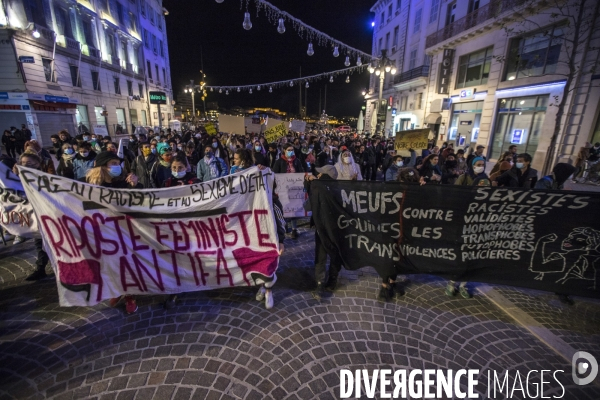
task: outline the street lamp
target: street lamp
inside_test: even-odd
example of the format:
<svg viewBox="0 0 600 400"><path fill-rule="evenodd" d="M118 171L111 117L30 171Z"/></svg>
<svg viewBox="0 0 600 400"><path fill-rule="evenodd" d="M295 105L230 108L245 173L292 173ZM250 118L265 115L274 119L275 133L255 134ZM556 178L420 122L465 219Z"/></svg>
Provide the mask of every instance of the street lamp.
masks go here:
<svg viewBox="0 0 600 400"><path fill-rule="evenodd" d="M190 84L185 86L184 93L191 93L193 118L197 117L196 116L195 103L195 94L197 91L202 93L202 98L204 106L204 114L206 119L205 98L207 94L204 88L205 84L204 79L207 76L201 71L202 75L202 80L199 85L194 85L194 80L190 80Z"/></svg>
<svg viewBox="0 0 600 400"><path fill-rule="evenodd" d="M381 107L382 101L384 80L387 73L395 75L397 71L394 60L390 60L387 56L387 50L383 49L381 52L381 58L369 66L369 72L374 74L379 77L378 108Z"/></svg>

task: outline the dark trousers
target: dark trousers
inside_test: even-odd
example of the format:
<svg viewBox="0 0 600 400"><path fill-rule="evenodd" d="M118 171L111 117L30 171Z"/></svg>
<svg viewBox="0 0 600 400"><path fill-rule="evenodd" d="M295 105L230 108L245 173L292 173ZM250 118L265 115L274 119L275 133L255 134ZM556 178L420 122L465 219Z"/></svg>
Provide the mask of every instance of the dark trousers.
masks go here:
<svg viewBox="0 0 600 400"><path fill-rule="evenodd" d="M315 232L315 278L317 282L324 284L326 279L326 266L327 258L328 254L320 239L318 232ZM340 271L342 266L339 257L331 257L330 264L330 276L334 275L337 276Z"/></svg>
<svg viewBox="0 0 600 400"><path fill-rule="evenodd" d="M16 142L15 147L16 152L20 155L24 152L24 143L22 142Z"/></svg>
<svg viewBox="0 0 600 400"><path fill-rule="evenodd" d="M377 169L376 169L375 165L367 165L365 169L365 173L363 175L363 179L366 180L376 180L376 173Z"/></svg>
<svg viewBox="0 0 600 400"><path fill-rule="evenodd" d="M13 158L16 158L15 146L13 145L9 145L5 147L7 148L6 149L7 155Z"/></svg>
<svg viewBox="0 0 600 400"><path fill-rule="evenodd" d="M45 268L49 261L48 255L47 254L43 248L43 243L42 239L34 239L34 244L36 249L37 255L36 263L37 267L38 270L45 271Z"/></svg>

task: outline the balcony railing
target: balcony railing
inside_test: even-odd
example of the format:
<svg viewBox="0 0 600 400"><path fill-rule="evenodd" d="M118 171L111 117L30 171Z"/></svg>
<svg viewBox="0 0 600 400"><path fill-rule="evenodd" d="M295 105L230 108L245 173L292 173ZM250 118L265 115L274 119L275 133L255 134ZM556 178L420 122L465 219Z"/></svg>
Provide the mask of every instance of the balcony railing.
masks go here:
<svg viewBox="0 0 600 400"><path fill-rule="evenodd" d="M429 73L429 65L422 65L424 66L417 67L405 72L395 76L393 83L398 84L415 79L421 77L428 77Z"/></svg>
<svg viewBox="0 0 600 400"><path fill-rule="evenodd" d="M65 37L65 41L66 47L67 48L73 51L79 52L81 50L80 45L81 44L77 41L68 37Z"/></svg>
<svg viewBox="0 0 600 400"><path fill-rule="evenodd" d="M492 0L487 4L448 25L442 29L428 36L426 40L426 48L432 47L439 43L457 35L488 20L496 17L503 12L523 4L524 0Z"/></svg>

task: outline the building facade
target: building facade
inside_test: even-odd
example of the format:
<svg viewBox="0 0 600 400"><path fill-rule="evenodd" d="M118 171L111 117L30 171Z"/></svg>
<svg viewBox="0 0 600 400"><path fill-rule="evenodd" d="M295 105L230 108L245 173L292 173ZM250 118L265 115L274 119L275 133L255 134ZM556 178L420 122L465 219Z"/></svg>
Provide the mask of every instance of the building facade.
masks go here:
<svg viewBox="0 0 600 400"><path fill-rule="evenodd" d="M99 134L121 135L131 133L135 126L159 126L159 121L151 113L157 111L148 104L148 92L160 88L171 99L170 83L163 12L159 2L149 0L0 0L0 122L4 128L26 124L37 139L46 147L51 145L50 136L65 128L73 135L86 130ZM142 9L148 14L148 4L155 10L160 11L159 18L162 25L161 39L164 47L162 60L152 58L154 51L146 52L146 40L155 40L144 36L146 29ZM146 59L165 70L160 84L156 84L149 76ZM164 114L163 126L173 109L169 105L160 107Z"/></svg>
<svg viewBox="0 0 600 400"><path fill-rule="evenodd" d="M580 148L587 142L600 141L600 77L593 67L600 62L600 29L584 31L600 24L599 2L588 0L578 37L574 37L574 16L566 13L575 11L581 0L568 0L571 7L563 9L549 9L550 2L506 0L470 0L466 1L436 0L389 1L381 0L371 9L376 13L373 54L378 55L380 46L386 47L388 34L392 39L389 47L393 47L395 26L406 26L408 34L404 37L402 56L396 56L398 70L408 75L405 82L398 74L384 87L383 98L392 99L391 108L396 108L395 117L404 116L404 102L416 108L410 112L415 118L414 128L428 127L438 142L450 141L462 146L485 145L487 158L495 160L514 143L520 151L533 155L533 168L541 169L557 162L573 162ZM561 119L553 159L546 160L556 125L557 106L565 95L565 116ZM404 129L406 124L399 123L388 113L385 126L393 132ZM569 68L569 43L575 40L581 43L580 50L573 57L573 68ZM424 54L422 68L410 69L418 63L405 60L419 60L419 54ZM378 96L378 87L371 84L371 101ZM398 2L400 12L388 21L390 8L395 11ZM565 87L569 71L575 71L569 87ZM422 113L417 107L422 99ZM398 42L402 42L401 28ZM386 23L377 29L382 20Z"/></svg>

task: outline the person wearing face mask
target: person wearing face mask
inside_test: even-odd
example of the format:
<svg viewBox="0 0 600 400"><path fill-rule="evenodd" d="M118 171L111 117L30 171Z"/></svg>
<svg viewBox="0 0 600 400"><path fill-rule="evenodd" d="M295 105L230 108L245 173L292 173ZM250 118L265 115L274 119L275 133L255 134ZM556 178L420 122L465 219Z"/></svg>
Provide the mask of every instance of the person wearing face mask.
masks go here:
<svg viewBox="0 0 600 400"><path fill-rule="evenodd" d="M221 158L216 156L213 151L214 145L207 146L204 150L204 156L198 163L196 173L198 178L203 182L207 181L228 175L228 167L225 161Z"/></svg>
<svg viewBox="0 0 600 400"><path fill-rule="evenodd" d="M184 147L184 152L186 156L189 165L191 169L191 171L196 171L197 165L199 161L199 156L194 143L191 139Z"/></svg>
<svg viewBox="0 0 600 400"><path fill-rule="evenodd" d="M396 156L393 156L392 161L390 165L386 171L385 180L387 182L392 182L397 180L398 174L400 170L400 169L404 167L404 164L402 156L398 155L394 155Z"/></svg>
<svg viewBox="0 0 600 400"><path fill-rule="evenodd" d="M130 188L142 189L142 185L138 181L137 175L131 174L126 174L121 165L123 160L115 153L109 151L105 151L100 153L96 156L94 168L90 169L86 175L86 179L88 183L105 187L119 189L132 189ZM109 300L109 305L114 308L123 300L125 300L125 309L128 315L134 313L138 310L135 298L131 295L123 295Z"/></svg>
<svg viewBox="0 0 600 400"><path fill-rule="evenodd" d="M163 187L170 187L188 185L199 183L200 181L193 172L187 172L187 159L181 155L176 155L173 159L171 165L171 177L164 181Z"/></svg>
<svg viewBox="0 0 600 400"><path fill-rule="evenodd" d="M448 154L441 169L442 171L442 184L454 184L457 179L459 175L456 169L457 165L457 161L455 159L455 155L452 153L448 153Z"/></svg>
<svg viewBox="0 0 600 400"><path fill-rule="evenodd" d="M94 163L97 153L93 150L91 144L84 141L78 148L77 152L73 160L73 167L74 179L79 180L85 180L86 175L89 170L94 167Z"/></svg>
<svg viewBox="0 0 600 400"><path fill-rule="evenodd" d="M258 165L268 166L266 157L263 154L263 149L261 144L259 141L255 141L254 144L254 148L252 154L253 155L255 164Z"/></svg>
<svg viewBox="0 0 600 400"><path fill-rule="evenodd" d="M217 138L213 137L211 143L211 150L214 156L224 161L226 165L226 171L230 170L229 169L229 154L226 149L222 146L220 141Z"/></svg>
<svg viewBox="0 0 600 400"><path fill-rule="evenodd" d="M161 142L156 147L158 156L156 162L152 166L150 172L150 180L153 188L158 188L163 187L164 183L167 179L171 177L171 163L174 155L173 150L168 144Z"/></svg>
<svg viewBox="0 0 600 400"><path fill-rule="evenodd" d="M472 167L467 173L462 175L455 181L455 185L470 186L490 186L491 182L488 176L485 172L485 160L480 157L475 157L472 161Z"/></svg>
<svg viewBox="0 0 600 400"><path fill-rule="evenodd" d="M47 150L43 149L37 140L33 139L25 143L24 147L25 151L30 150L38 154L42 160L40 167L41 171L51 174L56 174L54 163L51 156ZM62 150L61 155L62 157Z"/></svg>
<svg viewBox="0 0 600 400"><path fill-rule="evenodd" d="M494 174L499 171L501 163L504 162L512 162L513 158L511 151L507 151L502 154L502 155L498 160L490 172L490 177Z"/></svg>
<svg viewBox="0 0 600 400"><path fill-rule="evenodd" d="M145 188L152 188L152 183L150 173L154 164L157 162L157 156L152 153L150 144L146 142L140 143L139 148L141 152L141 155L137 156L132 165L132 171L138 178L139 183Z"/></svg>
<svg viewBox="0 0 600 400"><path fill-rule="evenodd" d="M295 156L294 148L292 144L288 143L284 148L284 152L281 156L275 163L272 169L274 173L302 173L307 172L305 167L301 161ZM290 221L292 228L291 234L293 239L298 239L297 222L297 218L291 218L285 221Z"/></svg>
<svg viewBox="0 0 600 400"><path fill-rule="evenodd" d="M509 170L497 178L493 184L494 186L513 187L517 187L530 189L534 188L537 181L537 170L530 168L532 157L527 153L518 154L516 164Z"/></svg>
<svg viewBox="0 0 600 400"><path fill-rule="evenodd" d="M360 168L354 161L353 157L350 151L344 150L335 166L337 173L337 180L363 180L361 173Z"/></svg>
<svg viewBox="0 0 600 400"><path fill-rule="evenodd" d="M268 145L268 151L265 157L266 159L266 165L264 166L270 167L268 168L273 169L276 161L278 160L279 156L277 146L277 144L273 143L272 143Z"/></svg>
<svg viewBox="0 0 600 400"><path fill-rule="evenodd" d="M59 161L57 169L57 175L65 177L71 179L75 179L73 162L76 155L76 153L71 144L65 143L62 149L62 155Z"/></svg>

